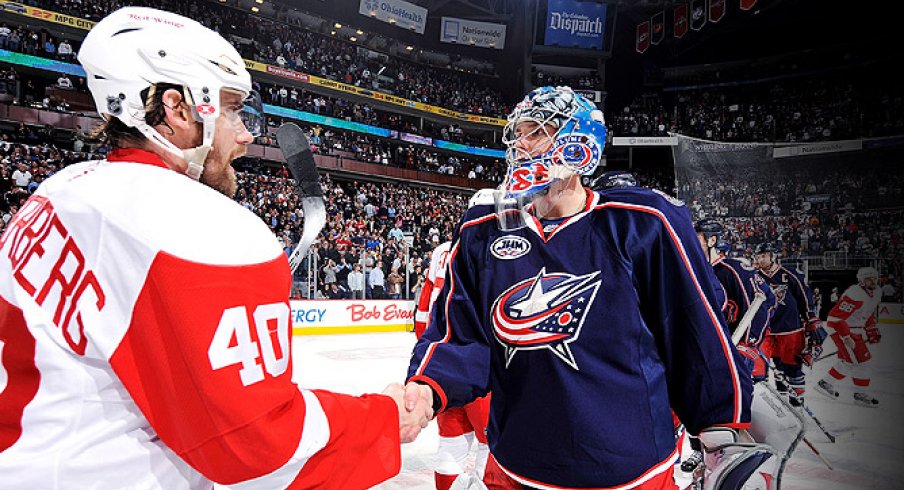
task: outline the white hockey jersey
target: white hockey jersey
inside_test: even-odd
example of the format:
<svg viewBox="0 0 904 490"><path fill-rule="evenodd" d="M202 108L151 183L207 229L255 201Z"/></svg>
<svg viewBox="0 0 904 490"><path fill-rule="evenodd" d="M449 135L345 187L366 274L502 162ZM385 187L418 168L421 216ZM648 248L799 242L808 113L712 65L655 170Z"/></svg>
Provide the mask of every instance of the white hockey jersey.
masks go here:
<svg viewBox="0 0 904 490"><path fill-rule="evenodd" d="M397 405L381 394L359 397L299 389L291 380L289 282L288 260L269 229L253 214L221 194L166 168L157 156L141 150L115 150L106 161L86 162L67 168L45 181L10 223L0 241L0 489L161 488L166 489L211 488L214 481L239 489L314 488L368 488L397 473L400 467Z"/></svg>
<svg viewBox="0 0 904 490"><path fill-rule="evenodd" d="M827 320L827 325L843 335L848 335L851 328L862 328L866 326L875 324L878 305L881 301L881 293L877 290L871 295L858 284L854 284L847 289L839 300L830 311Z"/></svg>
<svg viewBox="0 0 904 490"><path fill-rule="evenodd" d="M444 285L449 253L451 244L451 241L446 241L438 245L432 252L424 286L421 291L417 303L415 315L415 332L418 338L423 334L429 322L430 311Z"/></svg>

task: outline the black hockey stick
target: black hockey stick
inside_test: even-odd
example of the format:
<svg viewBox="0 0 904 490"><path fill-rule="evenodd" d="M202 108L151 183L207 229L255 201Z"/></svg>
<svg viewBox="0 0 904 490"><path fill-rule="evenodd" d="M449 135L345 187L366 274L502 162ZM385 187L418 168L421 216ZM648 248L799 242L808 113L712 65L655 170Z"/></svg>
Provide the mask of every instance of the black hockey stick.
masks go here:
<svg viewBox="0 0 904 490"><path fill-rule="evenodd" d="M293 123L287 123L280 126L276 133L278 144L286 160L288 168L295 180L304 215L304 222L301 238L289 257L290 270L294 273L307 253L310 246L319 234L326 222L325 207L319 176L308 139L299 126Z"/></svg>
<svg viewBox="0 0 904 490"><path fill-rule="evenodd" d="M830 357L837 355L837 350L826 354L824 354L814 360L813 363L815 363L823 360Z"/></svg>
<svg viewBox="0 0 904 490"><path fill-rule="evenodd" d="M830 442L835 443L836 441L836 437L828 431L825 427L808 406L805 405L803 401L799 399L798 395L792 390L789 391L788 396L796 399L800 402L800 406ZM775 366L772 362L769 362L769 366L777 380L780 378L786 383L788 383L787 379L784 374L777 370Z"/></svg>

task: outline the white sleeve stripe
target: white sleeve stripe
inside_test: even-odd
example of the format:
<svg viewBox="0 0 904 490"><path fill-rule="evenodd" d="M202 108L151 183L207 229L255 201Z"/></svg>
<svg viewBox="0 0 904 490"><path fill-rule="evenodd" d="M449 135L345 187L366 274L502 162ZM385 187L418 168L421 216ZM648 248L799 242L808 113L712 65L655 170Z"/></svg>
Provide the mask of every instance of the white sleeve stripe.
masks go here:
<svg viewBox="0 0 904 490"><path fill-rule="evenodd" d="M270 490L274 488L286 488L292 483L311 457L326 446L330 436L329 423L321 404L313 392L306 390L301 390L305 403L306 408L302 436L296 451L283 466L266 475L239 483L229 485L230 490Z"/></svg>

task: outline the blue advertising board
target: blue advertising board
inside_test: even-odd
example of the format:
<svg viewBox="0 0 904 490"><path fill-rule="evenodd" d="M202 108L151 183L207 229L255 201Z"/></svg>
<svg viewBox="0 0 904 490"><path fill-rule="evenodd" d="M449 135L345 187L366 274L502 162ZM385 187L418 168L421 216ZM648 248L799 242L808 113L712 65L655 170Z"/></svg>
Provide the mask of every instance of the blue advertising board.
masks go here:
<svg viewBox="0 0 904 490"><path fill-rule="evenodd" d="M574 48L597 49L602 50L605 38L607 3L585 2L570 0L549 0L548 5L544 39L544 45Z"/></svg>

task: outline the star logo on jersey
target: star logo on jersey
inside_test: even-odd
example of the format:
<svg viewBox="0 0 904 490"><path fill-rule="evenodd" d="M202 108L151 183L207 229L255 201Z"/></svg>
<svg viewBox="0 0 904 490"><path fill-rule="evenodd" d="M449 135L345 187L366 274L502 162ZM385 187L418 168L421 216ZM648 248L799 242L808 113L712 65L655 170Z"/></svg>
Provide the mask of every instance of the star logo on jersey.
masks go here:
<svg viewBox="0 0 904 490"><path fill-rule="evenodd" d="M776 299L778 304L785 305L785 297L787 292L788 286L786 285L773 285L771 287Z"/></svg>
<svg viewBox="0 0 904 490"><path fill-rule="evenodd" d="M564 273L549 273L543 268L537 274L514 285L499 295L492 306L493 326L496 338L506 348L506 368L516 353L522 350L548 349L572 368L580 370L568 345L578 338L583 322L601 284L598 271L580 276Z"/></svg>

